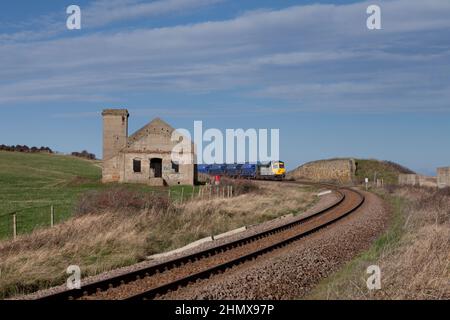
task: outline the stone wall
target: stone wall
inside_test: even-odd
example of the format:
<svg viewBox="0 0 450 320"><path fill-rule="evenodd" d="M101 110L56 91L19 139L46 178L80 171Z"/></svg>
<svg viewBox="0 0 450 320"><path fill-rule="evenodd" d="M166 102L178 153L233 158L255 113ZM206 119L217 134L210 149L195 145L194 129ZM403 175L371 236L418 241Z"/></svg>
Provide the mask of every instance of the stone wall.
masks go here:
<svg viewBox="0 0 450 320"><path fill-rule="evenodd" d="M450 187L450 167L443 167L437 169L437 183L439 188L441 188Z"/></svg>
<svg viewBox="0 0 450 320"><path fill-rule="evenodd" d="M333 159L329 160L322 160L310 162L303 165L288 174L288 178L293 178L297 180L302 180L302 179L314 181L348 183L353 182L356 170L356 167L354 159Z"/></svg>
<svg viewBox="0 0 450 320"><path fill-rule="evenodd" d="M399 174L399 185L419 186L422 187L434 187L434 189L437 185L437 178L433 177L415 174Z"/></svg>
<svg viewBox="0 0 450 320"><path fill-rule="evenodd" d="M408 185L415 186L419 184L418 174L399 174L399 185Z"/></svg>

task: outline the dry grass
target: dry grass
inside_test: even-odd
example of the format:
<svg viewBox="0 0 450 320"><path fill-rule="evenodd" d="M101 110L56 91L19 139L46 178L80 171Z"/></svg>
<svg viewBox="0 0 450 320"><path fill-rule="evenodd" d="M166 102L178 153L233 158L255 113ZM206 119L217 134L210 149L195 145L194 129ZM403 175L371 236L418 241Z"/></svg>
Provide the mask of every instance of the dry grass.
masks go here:
<svg viewBox="0 0 450 320"><path fill-rule="evenodd" d="M51 229L41 230L19 237L16 241L11 240L0 242L0 294L2 298L33 291L64 283L67 276L64 272L69 265L80 265L84 277L141 261L148 255L176 248L208 235L220 233L235 228L268 220L284 214L303 210L314 202L315 198L311 191L294 186L264 185L255 192L248 193L229 199L196 200L180 205L169 205L162 210L158 207L150 206L131 197L128 207L116 207L117 203L113 201L111 205L118 210L108 211L107 207L88 214L86 209L99 200L104 204L110 195L90 195L82 201L78 215Z"/></svg>
<svg viewBox="0 0 450 320"><path fill-rule="evenodd" d="M450 190L437 190L418 188L398 188L384 195L394 206L393 219L390 229L374 244L372 248L350 263L342 270L320 285L316 291L312 294L312 298L349 299L450 299ZM365 283L368 276L365 272L367 266L372 264L380 265L381 271L381 290L368 291Z"/></svg>
<svg viewBox="0 0 450 320"><path fill-rule="evenodd" d="M404 233L398 247L381 255L379 262L384 276L383 281L386 288L377 292L374 297L381 299L450 299L450 190L435 191L415 188L408 189L400 189L393 194L408 200L403 210L405 216Z"/></svg>

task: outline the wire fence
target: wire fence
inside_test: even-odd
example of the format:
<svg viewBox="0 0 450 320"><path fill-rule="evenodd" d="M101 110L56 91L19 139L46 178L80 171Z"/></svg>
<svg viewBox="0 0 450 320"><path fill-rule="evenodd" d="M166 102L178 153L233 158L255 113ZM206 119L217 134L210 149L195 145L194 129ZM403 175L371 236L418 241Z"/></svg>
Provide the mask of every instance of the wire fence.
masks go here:
<svg viewBox="0 0 450 320"><path fill-rule="evenodd" d="M37 229L48 228L53 226L67 219L71 214L73 210L73 205L68 203L50 204L17 209L14 211L2 214L0 212L0 239L14 239L21 235L30 233ZM168 197L171 202L180 204L197 199L205 200L221 198L229 198L234 196L234 191L233 186L227 185L204 185L200 186L171 188L168 189ZM162 194L164 192L157 192Z"/></svg>
<svg viewBox="0 0 450 320"><path fill-rule="evenodd" d="M0 239L16 238L19 235L32 232L37 229L42 228L51 227L59 223L68 217L70 212L70 206L63 204L48 204L50 205L37 206L17 209L15 211L0 215Z"/></svg>
<svg viewBox="0 0 450 320"><path fill-rule="evenodd" d="M195 187L196 186L185 188L183 187L177 190L168 189L168 198L172 201L178 203L183 203L190 200L199 199L206 200L204 199L225 198L229 198L233 196L234 190L232 185L213 185L210 184L206 185L202 185Z"/></svg>

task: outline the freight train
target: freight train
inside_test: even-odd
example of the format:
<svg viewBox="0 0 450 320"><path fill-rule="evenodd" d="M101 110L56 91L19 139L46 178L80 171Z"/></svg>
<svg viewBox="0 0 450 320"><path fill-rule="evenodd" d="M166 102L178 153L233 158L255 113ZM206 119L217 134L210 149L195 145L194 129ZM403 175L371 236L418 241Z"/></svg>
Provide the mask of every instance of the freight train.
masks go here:
<svg viewBox="0 0 450 320"><path fill-rule="evenodd" d="M224 176L233 178L256 179L278 180L282 180L285 176L286 169L283 161L273 161L266 163L223 164L201 164L197 165L197 173L219 176Z"/></svg>

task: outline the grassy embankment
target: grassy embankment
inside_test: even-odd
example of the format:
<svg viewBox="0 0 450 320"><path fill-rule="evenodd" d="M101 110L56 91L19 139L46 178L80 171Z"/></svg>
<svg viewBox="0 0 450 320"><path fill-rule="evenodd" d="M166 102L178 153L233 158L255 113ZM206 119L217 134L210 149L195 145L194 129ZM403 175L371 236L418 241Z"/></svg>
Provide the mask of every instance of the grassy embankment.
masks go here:
<svg viewBox="0 0 450 320"><path fill-rule="evenodd" d="M375 241L369 250L362 253L333 275L320 283L306 299L450 299L450 291L449 282L450 276L450 191L414 188L393 188L389 191L385 190L379 191L379 195L383 197L392 207L392 215L388 230ZM378 265L381 270L381 290L368 290L366 284L367 277L366 268L370 265Z"/></svg>
<svg viewBox="0 0 450 320"><path fill-rule="evenodd" d="M0 239L4 239L12 236L12 217L11 213L17 211L17 234L27 233L38 227L49 226L50 222L50 206L54 205L56 224L70 217L78 197L83 193L90 190L104 190L115 186L113 184L105 185L101 183L101 169L98 162L85 160L69 156L42 154L27 154L15 152L8 152L0 151ZM173 198L180 197L182 187L186 197L190 196L192 188L180 186L171 187L171 194ZM163 191L156 188L138 185L127 185L128 188L146 191Z"/></svg>

